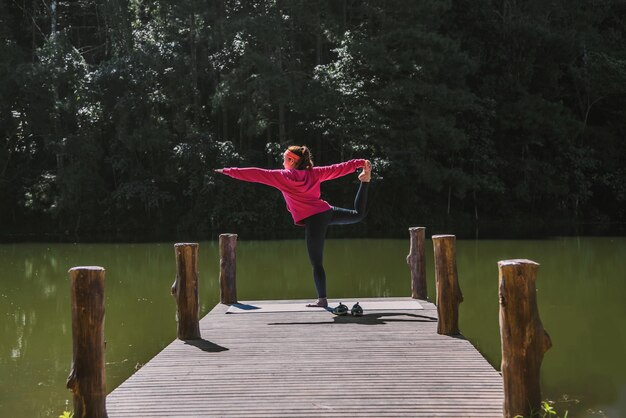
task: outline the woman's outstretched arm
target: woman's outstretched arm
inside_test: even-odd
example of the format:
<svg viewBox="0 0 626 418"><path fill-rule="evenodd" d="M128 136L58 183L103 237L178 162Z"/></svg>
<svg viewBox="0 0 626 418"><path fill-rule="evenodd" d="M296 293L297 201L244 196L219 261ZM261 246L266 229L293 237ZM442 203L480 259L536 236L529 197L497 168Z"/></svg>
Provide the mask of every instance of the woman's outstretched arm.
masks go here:
<svg viewBox="0 0 626 418"><path fill-rule="evenodd" d="M285 170L271 170L252 167L246 168L236 168L227 168L215 169L215 172L226 175L239 180L259 183L275 187L279 187L284 181L284 177L282 173Z"/></svg>
<svg viewBox="0 0 626 418"><path fill-rule="evenodd" d="M321 181L325 181L330 180L350 174L356 171L356 169L364 167L366 164L367 160L363 159L355 159L344 162L327 166L313 167L313 169L319 176Z"/></svg>

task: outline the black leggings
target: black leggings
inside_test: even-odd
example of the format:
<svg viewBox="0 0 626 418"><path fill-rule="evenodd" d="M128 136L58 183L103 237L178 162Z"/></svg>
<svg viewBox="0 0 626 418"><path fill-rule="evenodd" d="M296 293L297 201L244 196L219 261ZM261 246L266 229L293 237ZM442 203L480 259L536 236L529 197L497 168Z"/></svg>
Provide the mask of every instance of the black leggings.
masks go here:
<svg viewBox="0 0 626 418"><path fill-rule="evenodd" d="M315 285L318 294L318 298L326 298L326 276L323 264L323 256L324 242L328 225L341 225L357 223L364 219L367 200L367 195L369 182L361 182L354 201L354 210L334 207L329 210L309 217L303 220L305 227L305 236L308 254L312 266Z"/></svg>

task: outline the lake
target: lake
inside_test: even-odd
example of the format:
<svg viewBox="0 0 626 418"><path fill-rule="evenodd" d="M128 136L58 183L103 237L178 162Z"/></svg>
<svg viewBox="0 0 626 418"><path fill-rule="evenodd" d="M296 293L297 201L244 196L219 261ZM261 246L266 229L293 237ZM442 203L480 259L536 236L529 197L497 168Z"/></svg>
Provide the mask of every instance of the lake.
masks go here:
<svg viewBox="0 0 626 418"><path fill-rule="evenodd" d="M0 416L56 417L65 410L72 410L71 393L65 387L72 355L69 281L67 270L73 266L98 265L106 269L106 319L105 323L107 390L111 391L176 337L175 302L169 292L175 276L174 243L156 244L4 244L0 246ZM540 263L537 285L540 317L554 345L546 354L541 368L543 397L557 401L556 408L561 417L566 409L571 417L626 416L626 276L626 238L575 237L538 240L458 240L457 245L457 264L464 301L460 307L460 330L498 370L500 361L500 340L498 322L498 260L526 257ZM329 298L397 296L410 296L410 275L405 260L409 247L408 233L406 240L380 239L335 239L327 241L325 257ZM315 293L303 240L245 241L240 237L237 252L237 287L239 300L268 299L314 299ZM201 317L219 302L219 258L217 242L200 242L199 264ZM429 299L435 300L432 242L428 240L426 245Z"/></svg>

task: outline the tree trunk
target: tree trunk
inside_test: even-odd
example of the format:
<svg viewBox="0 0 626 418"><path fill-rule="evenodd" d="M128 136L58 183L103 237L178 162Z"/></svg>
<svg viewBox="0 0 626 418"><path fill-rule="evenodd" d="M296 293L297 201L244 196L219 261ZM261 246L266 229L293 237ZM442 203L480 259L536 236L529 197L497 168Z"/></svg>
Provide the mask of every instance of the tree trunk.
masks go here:
<svg viewBox="0 0 626 418"><path fill-rule="evenodd" d="M409 228L410 238L410 251L406 259L411 271L411 288L412 298L417 299L427 299L426 267L425 254L425 248L424 244L425 238L425 227L413 227Z"/></svg>
<svg viewBox="0 0 626 418"><path fill-rule="evenodd" d="M49 8L50 12L51 22L50 33L52 37L56 36L57 30L57 2L56 0L52 0Z"/></svg>
<svg viewBox="0 0 626 418"><path fill-rule="evenodd" d="M286 131L285 124L286 126L285 108L285 104L283 100L279 98L278 109L278 113L279 119L278 117L279 137L279 143L283 144L286 143Z"/></svg>
<svg viewBox="0 0 626 418"><path fill-rule="evenodd" d="M105 351L104 326L105 311L104 300L104 285L105 271L103 267L91 266L89 267L73 267L69 271L71 290L71 305L73 348L73 356L71 370L67 380L67 388L73 392L74 418L107 418L106 402Z"/></svg>
<svg viewBox="0 0 626 418"><path fill-rule="evenodd" d="M31 6L32 8L31 29L31 59L33 63L37 61L37 27L36 20L35 15L36 17L37 3L39 3L35 0L32 0Z"/></svg>
<svg viewBox="0 0 626 418"><path fill-rule="evenodd" d="M220 299L222 304L232 304L237 302L236 281L236 254L237 234L222 234L219 236L220 266L220 274L219 278L220 284Z"/></svg>
<svg viewBox="0 0 626 418"><path fill-rule="evenodd" d="M229 140L228 135L229 130L228 123L228 111L224 106L224 104L222 104L222 139L223 141L227 141Z"/></svg>
<svg viewBox="0 0 626 418"><path fill-rule="evenodd" d="M279 143L283 144L286 143L286 127L285 107L284 92L278 90L278 121ZM276 55L280 72L282 77L286 76L283 71L283 56L281 46L276 47Z"/></svg>
<svg viewBox="0 0 626 418"><path fill-rule="evenodd" d="M473 197L474 209L475 221L478 222L479 218L478 209L478 205L476 193L476 189L473 189L473 193L472 191Z"/></svg>
<svg viewBox="0 0 626 418"><path fill-rule="evenodd" d="M540 368L544 354L552 345L550 337L544 329L539 316L536 295L536 278L539 264L529 260L506 260L498 262L499 274L499 315L502 355L501 369L504 387L504 395L503 417L510 418L520 415L530 417L539 412L542 400L540 386Z"/></svg>
<svg viewBox="0 0 626 418"><path fill-rule="evenodd" d="M190 30L189 34L190 54L190 59L191 81L193 92L194 123L197 130L199 128L200 106L198 82L198 73L197 69L198 65L197 54L197 44L196 40L197 34L195 10L190 16Z"/></svg>
<svg viewBox="0 0 626 418"><path fill-rule="evenodd" d="M175 246L176 270L176 276L175 281L171 289L172 294L176 300L177 306L177 318L178 322L177 333L177 338L181 340L201 339L199 323L198 265L198 243L177 243Z"/></svg>
<svg viewBox="0 0 626 418"><path fill-rule="evenodd" d="M438 314L438 324L437 333L444 335L456 335L460 333L458 323L458 308L463 299L458 280L458 275L456 263L455 240L455 235L436 235L432 237L434 249L436 288L436 302Z"/></svg>

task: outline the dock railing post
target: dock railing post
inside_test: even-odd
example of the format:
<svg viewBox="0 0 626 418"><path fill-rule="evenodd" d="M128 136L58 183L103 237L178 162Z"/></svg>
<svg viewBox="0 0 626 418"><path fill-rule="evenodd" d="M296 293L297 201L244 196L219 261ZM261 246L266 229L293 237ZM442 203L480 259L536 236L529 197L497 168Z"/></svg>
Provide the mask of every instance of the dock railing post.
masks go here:
<svg viewBox="0 0 626 418"><path fill-rule="evenodd" d="M425 227L409 227L410 239L410 251L406 258L406 260L411 272L411 293L413 299L420 299L427 300L426 264L425 255Z"/></svg>
<svg viewBox="0 0 626 418"><path fill-rule="evenodd" d="M69 272L71 292L71 314L72 320L73 354L71 370L66 385L73 393L74 417L103 418L107 418L106 403L105 349L104 328L105 309L104 302L104 287L105 269L97 266L72 267Z"/></svg>
<svg viewBox="0 0 626 418"><path fill-rule="evenodd" d="M199 245L196 243L178 243L174 245L176 265L176 275L174 283L171 288L171 292L176 301L177 307L177 338L181 340L187 340L200 339L201 337L199 326L199 296L198 287L199 283L198 274L198 253Z"/></svg>
<svg viewBox="0 0 626 418"><path fill-rule="evenodd" d="M237 302L236 281L236 249L238 234L220 234L219 239L220 267L220 274L219 278L220 284L220 300L222 304L233 304Z"/></svg>
<svg viewBox="0 0 626 418"><path fill-rule="evenodd" d="M510 418L520 415L529 416L540 411L542 400L540 386L540 367L545 353L552 345L550 337L544 329L539 317L536 294L536 281L539 264L530 260L518 259L498 261L499 277L499 316L502 356L501 370L503 378L504 394L503 417Z"/></svg>
<svg viewBox="0 0 626 418"><path fill-rule="evenodd" d="M447 335L456 335L460 333L459 326L459 306L463 299L458 280L455 243L456 239L455 235L434 235L432 238L434 250L435 271L436 283L436 303L438 315L438 321L437 330L438 334Z"/></svg>

